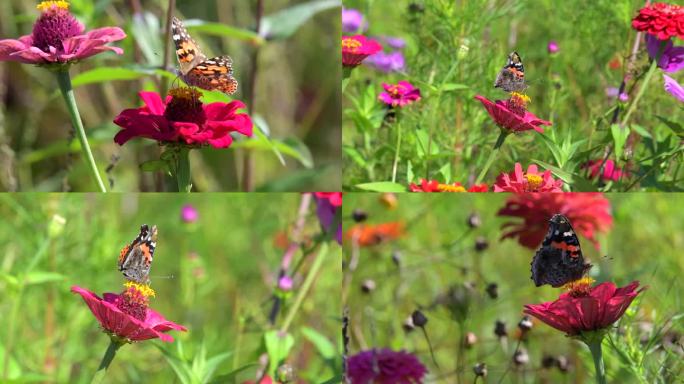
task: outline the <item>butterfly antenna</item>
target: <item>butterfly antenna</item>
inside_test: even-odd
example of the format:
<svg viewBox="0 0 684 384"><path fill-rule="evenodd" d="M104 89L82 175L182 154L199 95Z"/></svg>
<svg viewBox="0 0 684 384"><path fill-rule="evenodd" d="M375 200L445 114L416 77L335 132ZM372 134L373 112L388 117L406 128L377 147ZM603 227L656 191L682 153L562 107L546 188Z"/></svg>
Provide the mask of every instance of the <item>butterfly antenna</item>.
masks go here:
<svg viewBox="0 0 684 384"><path fill-rule="evenodd" d="M174 275L167 275L163 276L155 275L153 276L149 276L157 279L174 279Z"/></svg>

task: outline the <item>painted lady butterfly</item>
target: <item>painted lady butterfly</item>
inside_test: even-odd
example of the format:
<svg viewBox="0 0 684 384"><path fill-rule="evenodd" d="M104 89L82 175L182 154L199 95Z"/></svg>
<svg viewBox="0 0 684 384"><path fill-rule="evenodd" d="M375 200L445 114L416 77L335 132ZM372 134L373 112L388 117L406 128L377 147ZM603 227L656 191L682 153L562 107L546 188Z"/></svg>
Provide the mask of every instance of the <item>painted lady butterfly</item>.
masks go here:
<svg viewBox="0 0 684 384"><path fill-rule="evenodd" d="M119 269L127 279L141 284L145 284L149 283L149 273L156 245L157 235L157 227L152 225L151 230L145 223L140 228L140 232L136 238L132 241L130 245L125 246L121 251L118 263Z"/></svg>
<svg viewBox="0 0 684 384"><path fill-rule="evenodd" d="M527 87L524 77L524 67L520 55L516 52L511 52L508 57L507 63L501 70L497 76L494 85L495 88L500 88L507 92L523 92Z"/></svg>

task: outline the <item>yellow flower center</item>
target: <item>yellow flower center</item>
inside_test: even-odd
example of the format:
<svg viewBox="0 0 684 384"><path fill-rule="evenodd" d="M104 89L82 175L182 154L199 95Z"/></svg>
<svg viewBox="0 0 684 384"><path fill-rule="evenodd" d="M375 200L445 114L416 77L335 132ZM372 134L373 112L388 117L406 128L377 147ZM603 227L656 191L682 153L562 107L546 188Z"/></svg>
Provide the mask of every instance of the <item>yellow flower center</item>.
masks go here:
<svg viewBox="0 0 684 384"><path fill-rule="evenodd" d="M189 87L180 87L178 88L174 88L169 91L169 95L170 95L174 98L187 101L191 101L198 100L202 95L200 92L193 88Z"/></svg>
<svg viewBox="0 0 684 384"><path fill-rule="evenodd" d="M530 97L524 94L516 92L512 92L510 98L511 102L512 102L522 107L526 107L527 104L531 102L531 101Z"/></svg>
<svg viewBox="0 0 684 384"><path fill-rule="evenodd" d="M343 38L342 41L342 48L350 51L354 52L363 45L362 44L362 43L355 39L351 38Z"/></svg>
<svg viewBox="0 0 684 384"><path fill-rule="evenodd" d="M67 1L63 0L60 0L56 1L43 1L35 7L43 12L54 7L60 8L68 10L68 9L70 5Z"/></svg>
<svg viewBox="0 0 684 384"><path fill-rule="evenodd" d="M438 184L437 189L443 192L456 192L454 193L466 192L466 190L463 186L459 185Z"/></svg>
<svg viewBox="0 0 684 384"><path fill-rule="evenodd" d="M528 183L528 191L535 191L542 185L543 179L540 175L534 174L527 174L523 177L525 177Z"/></svg>
<svg viewBox="0 0 684 384"><path fill-rule="evenodd" d="M149 285L145 284L138 283L133 281L128 281L124 283L124 287L129 288L134 288L142 295L146 297L155 297L155 292Z"/></svg>
<svg viewBox="0 0 684 384"><path fill-rule="evenodd" d="M588 296L592 288L592 284L596 281L589 277L583 277L581 279L567 283L561 288L568 290L573 297L579 297Z"/></svg>

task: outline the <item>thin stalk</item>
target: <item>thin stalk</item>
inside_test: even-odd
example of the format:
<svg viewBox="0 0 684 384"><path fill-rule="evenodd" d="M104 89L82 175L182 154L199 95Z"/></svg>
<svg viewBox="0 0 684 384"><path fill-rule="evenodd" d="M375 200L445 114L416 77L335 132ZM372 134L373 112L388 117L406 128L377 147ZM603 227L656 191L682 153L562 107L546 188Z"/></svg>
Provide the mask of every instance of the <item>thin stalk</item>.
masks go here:
<svg viewBox="0 0 684 384"><path fill-rule="evenodd" d="M254 112L254 106L256 98L256 88L258 69L258 61L260 48L257 45L254 49L251 59L251 73L248 106L247 106L249 115L252 116ZM242 190L248 192L253 191L253 178L254 164L251 150L245 149L243 160L242 185ZM261 31L261 25L264 12L264 4L263 0L257 0L256 11L256 33L260 35Z"/></svg>
<svg viewBox="0 0 684 384"><path fill-rule="evenodd" d="M397 139L395 151L395 155L393 163L392 176L392 182L394 183L396 180L396 176L399 158L399 155L402 138L402 125L398 120L397 123Z"/></svg>
<svg viewBox="0 0 684 384"><path fill-rule="evenodd" d="M170 56L170 51L171 27L172 19L175 8L175 0L168 0L168 4L166 18L165 35L164 44L164 49L163 60L161 69L165 71L167 70L169 60ZM165 78L160 76L160 91L161 95L166 95L167 91L167 86L168 84Z"/></svg>
<svg viewBox="0 0 684 384"><path fill-rule="evenodd" d="M96 383L101 383L105 377L107 369L113 360L118 350L123 344L120 342L112 339L103 357L99 367L92 380L91 379L91 384Z"/></svg>
<svg viewBox="0 0 684 384"><path fill-rule="evenodd" d="M342 91L343 95L350 81L351 76L353 68L345 67L343 67L342 89Z"/></svg>
<svg viewBox="0 0 684 384"><path fill-rule="evenodd" d="M482 170L476 179L475 184L480 184L486 175L489 169L498 155L500 149L504 142L506 138L510 133L504 130L502 130L493 149Z"/></svg>
<svg viewBox="0 0 684 384"><path fill-rule="evenodd" d="M178 191L187 193L191 192L192 186L190 167L189 158L189 153L190 149L186 147L180 147L178 154L176 170L176 176L178 188Z"/></svg>
<svg viewBox="0 0 684 384"><path fill-rule="evenodd" d="M607 383L605 375L605 368L602 353L602 338L588 343L587 344L592 354L596 372L596 380L597 384L605 384Z"/></svg>
<svg viewBox="0 0 684 384"><path fill-rule="evenodd" d="M91 175L95 180L98 186L99 192L107 192L106 188L99 173L88 142L84 127L80 116L74 94L68 69L64 68L57 71L56 74L60 90L65 101L71 118L74 129L76 131L84 157L89 168Z"/></svg>
<svg viewBox="0 0 684 384"><path fill-rule="evenodd" d="M656 71L658 63L658 59L653 60L649 69L644 78L643 83L638 92L634 100L631 104L621 123L621 127L625 127L631 115L634 111L638 103L645 92L648 85L653 75Z"/></svg>
<svg viewBox="0 0 684 384"><path fill-rule="evenodd" d="M280 333L286 333L305 298L323 264L328 252L328 244L325 242L321 244L320 249L306 278L298 292L293 304L286 316L284 321L280 329Z"/></svg>

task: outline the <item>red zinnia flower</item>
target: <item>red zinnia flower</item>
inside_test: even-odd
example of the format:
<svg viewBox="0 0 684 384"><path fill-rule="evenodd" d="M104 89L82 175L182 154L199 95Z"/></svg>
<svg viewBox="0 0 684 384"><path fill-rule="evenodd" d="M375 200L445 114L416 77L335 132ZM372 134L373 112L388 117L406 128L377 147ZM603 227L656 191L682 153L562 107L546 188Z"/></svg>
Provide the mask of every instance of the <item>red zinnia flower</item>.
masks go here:
<svg viewBox="0 0 684 384"><path fill-rule="evenodd" d="M80 294L106 333L128 342L139 341L157 338L167 342L173 341L173 337L164 333L171 330L188 331L183 326L167 320L160 314L148 308L148 296L153 295L153 291L147 286L127 281L125 290L119 295L112 293L105 293L102 299L90 291L77 286L72 286L71 291Z"/></svg>
<svg viewBox="0 0 684 384"><path fill-rule="evenodd" d="M638 31L643 31L655 36L660 40L667 40L674 36L684 40L684 7L678 5L663 3L654 3L639 10L638 14L632 21L632 27Z"/></svg>
<svg viewBox="0 0 684 384"><path fill-rule="evenodd" d="M598 248L598 242L595 236L596 232L607 232L612 226L612 219L610 203L601 193L524 193L511 196L504 207L498 211L497 215L523 218L523 222L508 222L503 224L502 229L507 229L502 238L517 238L520 245L533 249L539 246L548 230L548 221L554 214L559 213L565 215L570 221L575 231L589 240Z"/></svg>
<svg viewBox="0 0 684 384"><path fill-rule="evenodd" d="M31 35L22 36L18 40L10 39L0 40L0 61L15 61L30 64L66 63L81 60L106 51L112 51L119 55L123 53L122 48L107 46L106 44L123 39L127 36L122 29L117 27L106 27L93 30L84 34L85 27L68 11L68 1L43 1L36 7L43 12L35 22Z"/></svg>
<svg viewBox="0 0 684 384"><path fill-rule="evenodd" d="M341 41L342 49L342 56L343 66L352 68L357 66L369 56L374 54L382 50L382 46L375 40L369 39L362 35L356 35L354 36L343 36Z"/></svg>
<svg viewBox="0 0 684 384"><path fill-rule="evenodd" d="M563 183L562 180L555 180L552 176L550 171L546 171L542 173L539 172L537 166L533 164L528 166L527 172L523 172L522 167L520 163L516 163L513 172L500 174L497 178L496 184L494 186L494 192L513 192L517 193L534 192L563 192L562 187Z"/></svg>
<svg viewBox="0 0 684 384"><path fill-rule="evenodd" d="M623 170L615 166L615 162L612 160L606 160L601 177L602 180L607 181L619 181L622 176L623 178ZM603 163L602 159L595 160L591 160L583 164L581 168L589 170L589 174L592 179L598 176L601 170L601 166ZM624 172L625 177L627 172Z"/></svg>
<svg viewBox="0 0 684 384"><path fill-rule="evenodd" d="M246 114L236 112L246 107L241 101L232 101L228 103L217 102L209 104L203 104L199 99L200 93L194 89L182 87L171 90L164 102L158 93L150 92L140 92L140 96L146 105L140 108L124 110L114 119L114 123L123 128L114 138L115 142L120 145L135 137L143 137L155 140L161 143L179 143L191 145L210 145L215 148L228 148L232 142L231 132L235 132L251 137L253 125L250 117Z"/></svg>
<svg viewBox="0 0 684 384"><path fill-rule="evenodd" d="M404 234L404 222L389 222L375 225L369 224L357 224L347 231L346 238L356 242L360 247L376 245L397 239Z"/></svg>
<svg viewBox="0 0 684 384"><path fill-rule="evenodd" d="M540 119L530 112L524 109L524 96L514 94L508 101L498 100L495 103L480 95L474 97L481 102L489 114L502 129L513 132L520 132L530 130L534 130L540 133L544 132L540 125L552 125L551 122Z"/></svg>
<svg viewBox="0 0 684 384"><path fill-rule="evenodd" d="M384 103L392 107L403 107L421 99L421 95L420 90L407 81L399 81L396 85L383 83L383 88L386 90L378 96L378 99Z"/></svg>
<svg viewBox="0 0 684 384"><path fill-rule="evenodd" d="M535 317L548 325L565 333L570 336L576 336L582 333L600 330L608 327L617 321L624 313L636 296L646 288L637 289L639 282L635 281L622 288L618 288L611 282L606 282L591 288L590 280L577 282L571 291L561 294L557 300L534 305L530 304L525 305L524 313Z"/></svg>
<svg viewBox="0 0 684 384"><path fill-rule="evenodd" d="M417 384L422 383L427 370L417 357L405 351L396 352L389 349L374 349L363 351L348 358L346 375L352 384Z"/></svg>
<svg viewBox="0 0 684 384"><path fill-rule="evenodd" d="M456 182L452 184L442 184L435 180L431 180L421 179L419 185L412 183L408 186L411 192L488 192L488 187L486 183L478 184L471 186L467 191L462 184Z"/></svg>

